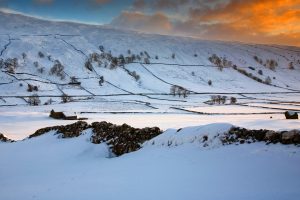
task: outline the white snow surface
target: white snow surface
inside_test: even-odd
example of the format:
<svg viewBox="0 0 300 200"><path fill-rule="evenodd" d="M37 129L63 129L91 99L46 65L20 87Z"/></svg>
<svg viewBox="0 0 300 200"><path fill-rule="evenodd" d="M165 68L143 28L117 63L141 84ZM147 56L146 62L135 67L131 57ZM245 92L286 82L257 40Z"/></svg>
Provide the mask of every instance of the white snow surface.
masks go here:
<svg viewBox="0 0 300 200"><path fill-rule="evenodd" d="M21 199L41 199L45 200L56 199L144 199L148 200L161 199L179 200L184 199L205 199L209 200L224 199L254 199L269 200L280 199L298 200L300 195L299 187L300 183L299 176L300 148L290 145L265 145L265 143L258 143L239 145L222 146L218 139L214 137L227 131L233 125L227 124L212 124L204 126L187 127L178 131L174 129L168 130L151 141L145 143L141 150L118 157L110 158L108 147L104 144L91 144L89 138L92 130L87 130L84 134L76 138L66 139L59 139L53 132L34 138L12 143L0 143L0 198L8 200ZM204 135L208 136L208 147L203 147L203 143L199 139Z"/></svg>

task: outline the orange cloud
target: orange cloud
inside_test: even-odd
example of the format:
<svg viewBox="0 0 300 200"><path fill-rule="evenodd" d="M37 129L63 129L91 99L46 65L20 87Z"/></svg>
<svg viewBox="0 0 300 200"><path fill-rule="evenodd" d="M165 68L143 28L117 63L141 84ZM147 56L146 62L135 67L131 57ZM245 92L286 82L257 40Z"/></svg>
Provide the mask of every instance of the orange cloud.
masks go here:
<svg viewBox="0 0 300 200"><path fill-rule="evenodd" d="M253 43L268 43L300 46L300 0L229 0L225 1L221 0L208 1L204 0L165 0L155 0L152 3L144 0L136 0L132 8L139 8L144 9L148 7L160 12L155 14L148 14L140 12L124 12L118 17L114 19L112 24L118 27L137 30L154 33L177 35L197 37L202 39L238 41ZM161 12L165 9L180 9L180 6L188 6L187 13L179 13L185 15L184 19L174 18L170 12ZM183 12L183 9L177 11Z"/></svg>
<svg viewBox="0 0 300 200"><path fill-rule="evenodd" d="M199 13L197 9L191 9L190 15L192 20L197 20L202 23L227 24L233 28L238 29L246 29L251 28L253 34L257 34L261 33L269 35L292 34L300 32L300 0L252 0L248 1L232 0L227 4L223 4L219 5L212 9L210 9L205 12L204 13L202 9Z"/></svg>

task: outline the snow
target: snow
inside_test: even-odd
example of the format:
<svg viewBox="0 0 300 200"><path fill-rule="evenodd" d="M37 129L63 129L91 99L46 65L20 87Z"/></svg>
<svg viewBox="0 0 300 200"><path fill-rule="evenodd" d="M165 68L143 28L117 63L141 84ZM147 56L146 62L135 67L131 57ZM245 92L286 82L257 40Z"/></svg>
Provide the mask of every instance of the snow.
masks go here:
<svg viewBox="0 0 300 200"><path fill-rule="evenodd" d="M172 138L177 141L188 141L177 146L161 146L148 144L138 151L115 158L110 158L107 146L103 144L98 145L92 144L88 141L90 134L88 129L84 135L77 138L67 139L59 139L52 132L39 137L10 144L0 143L0 171L6 173L0 173L0 197L7 200L14 199L100 199L174 199L225 199L284 199L295 200L299 198L300 193L298 189L300 183L299 176L300 149L294 146L268 145L260 143L226 146L215 145L211 148L203 148L199 142L188 142L190 137L200 137L205 134L212 136L229 128L231 124L215 124L207 126L187 127L176 133L172 129L153 139L157 142Z"/></svg>

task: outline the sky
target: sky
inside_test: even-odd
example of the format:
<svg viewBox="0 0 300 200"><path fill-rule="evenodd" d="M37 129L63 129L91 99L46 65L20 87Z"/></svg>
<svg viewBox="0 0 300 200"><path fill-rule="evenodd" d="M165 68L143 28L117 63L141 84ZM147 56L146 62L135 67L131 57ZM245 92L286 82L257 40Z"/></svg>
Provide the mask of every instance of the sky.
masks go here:
<svg viewBox="0 0 300 200"><path fill-rule="evenodd" d="M0 0L0 9L20 12L25 14L53 20L60 20L81 22L85 23L109 25L121 29L128 29L151 33L196 37L202 39L214 40L235 41L254 43L264 43L300 46L300 0Z"/></svg>

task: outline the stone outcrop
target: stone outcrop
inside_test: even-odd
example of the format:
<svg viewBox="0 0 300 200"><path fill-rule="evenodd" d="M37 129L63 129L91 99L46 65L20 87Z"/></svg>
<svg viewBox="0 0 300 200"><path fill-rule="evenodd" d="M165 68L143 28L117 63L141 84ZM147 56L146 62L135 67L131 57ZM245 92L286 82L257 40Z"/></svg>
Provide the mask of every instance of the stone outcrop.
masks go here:
<svg viewBox="0 0 300 200"><path fill-rule="evenodd" d="M127 153L140 149L142 143L153 138L162 133L162 131L157 127L137 129L125 124L119 126L111 123L104 122L95 122L90 125L83 121L79 121L70 125L49 127L37 130L34 134L30 135L29 138L36 137L49 132L50 131L55 131L63 138L67 138L78 137L85 130L92 127L93 133L91 138L91 142L96 144L103 143L103 142L107 143L113 153L118 156Z"/></svg>
<svg viewBox="0 0 300 200"><path fill-rule="evenodd" d="M225 133L221 140L223 144L242 143L251 143L255 142L262 141L266 142L266 144L275 143L289 144L293 144L297 145L300 144L300 131L298 130L284 131L278 132L271 130L250 130L243 128L237 127L233 127L227 132L229 133Z"/></svg>
<svg viewBox="0 0 300 200"><path fill-rule="evenodd" d="M10 143L15 141L13 140L12 140L6 137L4 134L0 133L0 142L9 142Z"/></svg>
<svg viewBox="0 0 300 200"><path fill-rule="evenodd" d="M99 143L106 142L111 148L112 152L118 156L130 152L135 151L141 148L141 144L146 141L151 139L162 133L162 132L158 127L138 129L130 126L126 124L119 126L109 123L105 122L95 122L91 125L94 133L91 139L92 142L97 144Z"/></svg>
<svg viewBox="0 0 300 200"><path fill-rule="evenodd" d="M43 128L38 130L33 134L29 136L29 138L36 137L49 132L50 131L57 131L57 133L61 134L62 139L63 138L67 138L78 137L81 133L84 130L88 128L89 128L89 126L86 122L82 121L78 121L78 122L68 125L62 126L56 126Z"/></svg>

